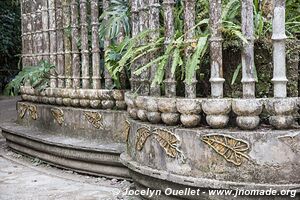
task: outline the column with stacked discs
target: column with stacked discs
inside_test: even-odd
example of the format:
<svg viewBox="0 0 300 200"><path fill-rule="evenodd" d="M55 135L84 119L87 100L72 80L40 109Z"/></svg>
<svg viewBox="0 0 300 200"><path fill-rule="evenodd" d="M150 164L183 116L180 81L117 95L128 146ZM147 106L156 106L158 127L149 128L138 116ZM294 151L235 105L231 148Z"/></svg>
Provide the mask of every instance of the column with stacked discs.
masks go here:
<svg viewBox="0 0 300 200"><path fill-rule="evenodd" d="M255 98L255 76L254 53L254 39L253 4L253 0L246 0L242 2L242 32L248 43L243 42L242 56L242 73L243 95L243 99L234 99L232 103L232 108L236 115L237 114L236 122L238 126L242 129L252 130L258 127L260 120L259 116L262 111L263 107L263 100Z"/></svg>
<svg viewBox="0 0 300 200"><path fill-rule="evenodd" d="M286 38L285 21L285 0L274 0L273 23L273 33L272 37L273 43L273 67L274 65L273 73L273 77L272 81L274 86L274 98L270 99L266 102L266 109L270 114L269 121L271 125L278 129L282 129L291 128L295 121L294 115L296 115L297 111L297 98L287 98L287 81L286 74L286 46L285 42Z"/></svg>

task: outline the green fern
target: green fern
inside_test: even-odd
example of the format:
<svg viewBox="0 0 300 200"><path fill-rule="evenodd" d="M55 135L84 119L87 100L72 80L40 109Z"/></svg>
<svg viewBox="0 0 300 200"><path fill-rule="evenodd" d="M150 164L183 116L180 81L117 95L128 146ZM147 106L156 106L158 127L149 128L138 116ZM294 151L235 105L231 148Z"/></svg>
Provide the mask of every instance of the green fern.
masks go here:
<svg viewBox="0 0 300 200"><path fill-rule="evenodd" d="M21 71L18 74L11 82L6 85L4 92L5 95L9 95L14 96L19 94L21 85L22 87L27 82L29 82L31 86L39 91L41 91L48 87L49 85L50 71L56 67L45 61L44 61L42 62L36 66L28 67L25 68Z"/></svg>
<svg viewBox="0 0 300 200"><path fill-rule="evenodd" d="M208 35L207 35L199 38L198 41L194 54L189 58L188 59L186 65L186 73L185 80L187 84L191 84L193 79L193 77L196 72L199 68L199 65L204 55L207 50L208 46Z"/></svg>
<svg viewBox="0 0 300 200"><path fill-rule="evenodd" d="M129 12L129 7L127 1L123 0L110 0L110 5L107 11L103 12L101 16L100 17L100 21L99 34L100 38L103 38L114 39L117 37L121 30L124 31L125 36L129 36L131 31Z"/></svg>

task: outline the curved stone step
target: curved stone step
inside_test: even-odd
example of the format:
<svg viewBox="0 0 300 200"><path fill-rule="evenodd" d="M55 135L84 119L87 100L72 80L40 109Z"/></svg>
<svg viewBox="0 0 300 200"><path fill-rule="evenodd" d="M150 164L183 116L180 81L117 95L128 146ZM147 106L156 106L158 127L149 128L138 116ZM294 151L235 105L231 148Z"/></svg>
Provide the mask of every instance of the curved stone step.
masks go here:
<svg viewBox="0 0 300 200"><path fill-rule="evenodd" d="M31 127L27 127L14 123L10 122L1 124L2 133L6 140L9 147L15 150L40 159L50 163L81 172L83 172L95 175L101 175L109 177L129 178L128 169L120 163L119 158L120 154L124 151L125 145L120 143L100 144L97 142L92 141L86 138L71 138L57 133L49 132L45 130L35 129Z"/></svg>

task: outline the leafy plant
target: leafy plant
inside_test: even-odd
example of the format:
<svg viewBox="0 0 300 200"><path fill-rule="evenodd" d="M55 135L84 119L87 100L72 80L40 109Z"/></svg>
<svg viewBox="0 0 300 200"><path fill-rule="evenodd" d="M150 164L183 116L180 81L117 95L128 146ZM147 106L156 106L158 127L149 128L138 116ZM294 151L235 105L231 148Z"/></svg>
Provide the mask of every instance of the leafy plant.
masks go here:
<svg viewBox="0 0 300 200"><path fill-rule="evenodd" d="M130 37L130 26L128 22L129 6L121 0L112 0L112 4L109 10L101 16L102 23L99 34L111 40L111 45L108 49L105 56L106 66L114 79L118 84L119 75L122 70L126 69L126 71L133 70L132 66L135 66L133 74L140 75L151 66L156 65L156 73L152 85L162 84L167 66L171 67L171 73L178 79L179 78L187 83L191 83L192 78L201 65L207 66L209 63L208 49L209 27L209 1L205 0L197 0L196 5L196 26L192 28L196 33L195 37L196 43L191 44L194 53L190 57L186 58L184 50L191 47L184 43L183 10L183 1L176 0L174 11L174 22L175 34L171 42L167 45L164 44L164 30L159 30L161 36L154 42L149 42L141 46L140 41L148 38L151 33L150 29L139 34L135 37ZM222 3L222 32L224 40L223 45L223 50L230 49L241 49L243 44L248 42L242 33L241 28L241 0L224 0ZM269 10L271 9L266 0L254 0L254 31L256 41L265 46L270 46L271 42L272 28L272 23ZM300 28L299 19L300 21L299 0L291 0L286 3L286 12L287 14L286 27L288 37L299 37ZM127 36L122 43L115 43L114 41L122 27L126 27ZM145 63L141 66L138 61L142 58L155 52L157 56L147 63ZM233 74L231 84L235 83L241 69L241 64L239 64ZM160 27L164 26L163 20L160 20ZM105 21L107 16L109 20ZM164 18L161 15L160 19ZM171 66L169 65L171 59Z"/></svg>
<svg viewBox="0 0 300 200"><path fill-rule="evenodd" d="M99 29L99 34L101 38L115 39L122 30L126 36L129 36L131 32L129 8L128 1L124 0L110 0L110 5L107 11L103 12L101 16L100 17L100 21L101 23Z"/></svg>
<svg viewBox="0 0 300 200"><path fill-rule="evenodd" d="M20 67L21 41L21 20L19 0L10 0L8 1L0 1L0 60L0 93L2 93L4 85L10 81L18 71L18 68Z"/></svg>
<svg viewBox="0 0 300 200"><path fill-rule="evenodd" d="M4 92L5 95L13 95L11 96L17 95L20 91L20 87L24 85L25 85L26 82L29 82L32 87L40 91L41 91L48 87L49 85L50 71L55 68L55 66L48 63L48 62L44 61L42 62L36 66L28 67L25 68L21 71L18 74L10 83L6 85Z"/></svg>

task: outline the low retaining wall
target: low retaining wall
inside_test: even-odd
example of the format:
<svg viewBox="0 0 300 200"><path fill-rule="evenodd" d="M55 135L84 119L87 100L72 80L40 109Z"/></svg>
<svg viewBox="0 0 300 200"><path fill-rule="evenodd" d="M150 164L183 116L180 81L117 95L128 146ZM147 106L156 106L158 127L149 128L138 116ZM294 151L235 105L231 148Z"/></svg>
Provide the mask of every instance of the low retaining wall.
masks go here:
<svg viewBox="0 0 300 200"><path fill-rule="evenodd" d="M298 159L300 155L300 130L283 130L259 129L255 131L247 131L227 129L217 130L201 128L195 129L186 129L176 126L153 125L149 123L141 122L134 120L129 120L130 126L128 134L127 153L122 155L123 163L131 170L133 178L137 185L154 189L164 189L169 187L178 188L182 188L221 189L258 189L265 190L270 188L279 190L286 189L299 189L300 185L300 160ZM189 196L186 199L198 199L201 197ZM214 199L227 199L226 195L225 197L217 197ZM256 200L259 197L248 197ZM206 194L202 198L208 198Z"/></svg>
<svg viewBox="0 0 300 200"><path fill-rule="evenodd" d="M37 157L49 163L77 171L96 175L130 179L128 170L119 160L120 154L125 151L126 135L124 130L129 126L126 122L126 112L118 110L105 110L82 108L67 107L63 106L42 104L24 101L17 102L18 117L16 122L1 123L0 127L9 147L17 151L33 157Z"/></svg>
<svg viewBox="0 0 300 200"><path fill-rule="evenodd" d="M260 124L260 116L264 111L264 114L269 116L269 122L275 129L285 129L292 128L295 123L299 102L299 98L288 98L242 99L220 98L197 98L191 99L178 97L178 98L159 97L151 96L139 96L129 92L125 93L125 101L127 105L127 110L131 118L154 124L164 124L172 126L177 125L182 125L189 128L194 127L200 127L204 125L200 122L205 120L210 127L216 129L224 128L228 127L229 118L230 114L236 118L235 122L238 128L246 130L252 130L257 128ZM205 115L205 119L200 118Z"/></svg>

